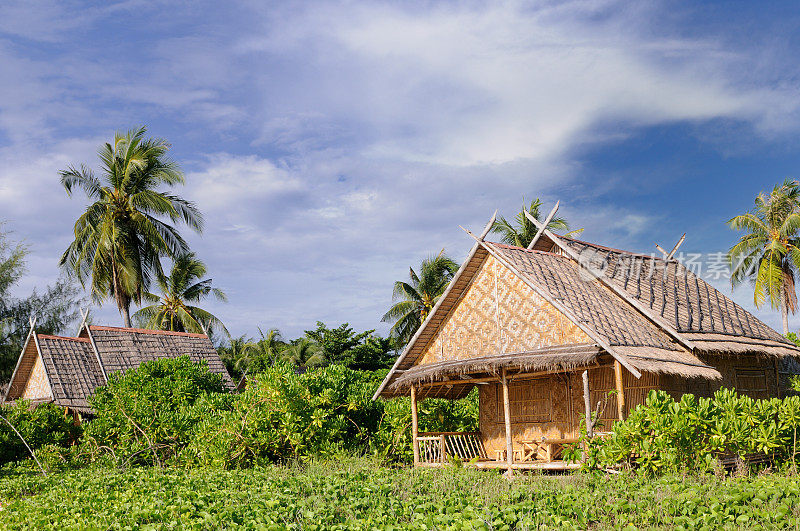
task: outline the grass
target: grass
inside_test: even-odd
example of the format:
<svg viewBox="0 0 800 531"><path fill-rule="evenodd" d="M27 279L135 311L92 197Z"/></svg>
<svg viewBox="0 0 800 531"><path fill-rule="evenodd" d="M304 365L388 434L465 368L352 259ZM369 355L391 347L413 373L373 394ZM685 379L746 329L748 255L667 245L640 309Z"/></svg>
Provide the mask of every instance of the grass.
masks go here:
<svg viewBox="0 0 800 531"><path fill-rule="evenodd" d="M0 529L27 527L41 529L149 529L156 528L197 529L237 528L256 529L534 529L546 528L605 529L665 528L676 529L773 529L800 528L800 481L791 473L764 474L745 478L719 478L712 476L669 476L653 479L627 474L615 476L579 474L564 476L527 475L509 482L497 473L461 469L431 470L393 469L378 467L366 459L344 459L234 471L203 469L185 470L140 468L124 471L98 468L66 471L42 477L20 468L0 472Z"/></svg>

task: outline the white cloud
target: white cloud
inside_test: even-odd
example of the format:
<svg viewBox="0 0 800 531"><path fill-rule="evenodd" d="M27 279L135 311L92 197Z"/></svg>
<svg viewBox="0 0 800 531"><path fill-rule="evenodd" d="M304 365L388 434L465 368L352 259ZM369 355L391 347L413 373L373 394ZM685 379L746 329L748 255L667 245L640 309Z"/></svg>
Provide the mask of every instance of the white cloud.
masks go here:
<svg viewBox="0 0 800 531"><path fill-rule="evenodd" d="M205 169L187 174L187 181L191 186L189 193L204 209L223 210L236 209L243 202L258 202L262 204L280 199L288 195L301 192L305 187L301 180L290 174L286 169L278 168L272 161L252 155L236 157L229 154L220 153L211 156L202 164Z"/></svg>
<svg viewBox="0 0 800 531"><path fill-rule="evenodd" d="M461 259L472 243L457 225L479 229L496 207L508 215L518 209L521 197L541 196L548 204L562 198L562 212L593 241L634 249L665 221L660 212L645 212L635 204L603 203L625 184L604 174L578 187L573 180L582 169L570 153L578 147L626 138L640 126L721 119L744 123L765 135L783 134L797 124L797 94L792 84L760 80L752 74L757 58L747 49L730 50L715 37L694 40L662 28L657 7L615 2L579 1L564 3L532 2L417 4L380 3L246 4L239 20L210 12L183 25L184 18L167 3L150 8L157 29L140 37L133 17L130 38L109 52L96 50L93 38L108 14L101 10L75 20L81 36L64 31L37 39L41 47L57 41L46 55L11 40L0 41L0 92L0 218L10 218L36 247L31 276L37 282L57 274L56 262L83 201L66 199L55 174L69 162L94 162L94 148L116 128L145 122L172 140L190 184L175 191L196 202L206 215L208 228L202 238L186 234L209 267L215 282L229 292L231 304L211 306L236 330L253 332L256 324L284 327L291 336L321 319L371 329L390 302L392 281L405 276L408 266L443 247ZM61 11L15 10L4 30L23 39L36 40L36 25L61 20Z"/></svg>
<svg viewBox="0 0 800 531"><path fill-rule="evenodd" d="M641 13L625 11L623 4L604 2L574 2L554 9L551 5L507 2L484 5L465 5L410 9L386 4L319 6L286 14L292 22L262 38L246 37L238 47L247 53L301 57L308 67L298 69L296 80L289 76L287 88L293 96L289 114L282 114L284 102L276 88L278 106L267 107L274 120L296 123L298 114L306 125L296 129L304 136L315 116L325 128L329 122L352 125L350 133L361 138L364 155L461 166L560 156L577 141L586 141L592 128L607 121L624 122L631 126L677 121L733 117L772 127L775 103L780 101L784 125L798 107L792 93L770 87L740 87L731 71L744 57L724 49L721 43L656 36ZM298 85L314 75L314 100L298 95Z"/></svg>

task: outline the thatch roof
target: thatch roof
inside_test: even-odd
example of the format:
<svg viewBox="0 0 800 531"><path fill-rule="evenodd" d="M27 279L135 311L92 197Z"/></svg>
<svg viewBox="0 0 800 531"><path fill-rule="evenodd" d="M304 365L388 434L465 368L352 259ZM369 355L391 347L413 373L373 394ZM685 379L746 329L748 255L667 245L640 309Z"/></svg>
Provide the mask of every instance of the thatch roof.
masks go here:
<svg viewBox="0 0 800 531"><path fill-rule="evenodd" d="M474 358L463 360L446 361L415 366L401 374L392 384L392 389L396 391L407 390L410 386L447 379L457 380L461 377L481 373L497 374L501 369L508 368L523 372L568 370L588 366L594 363L603 350L595 345L589 344L578 344L558 347L539 349L532 351Z"/></svg>
<svg viewBox="0 0 800 531"><path fill-rule="evenodd" d="M134 368L147 361L163 358L175 358L185 355L195 362L205 361L211 371L221 375L226 389L233 390L235 386L207 335L102 326L90 326L84 328L78 338L37 334L33 332L23 351L7 391L4 396L6 401L12 401L21 397L32 370L37 351L41 357L52 395L51 399L53 403L86 413L91 412L88 399L98 387L107 383L107 377L113 373Z"/></svg>
<svg viewBox="0 0 800 531"><path fill-rule="evenodd" d="M604 351L633 370L714 379L721 378L720 373L702 360L704 354L756 354L772 356L800 356L800 349L675 260L666 260L613 249L577 240L552 238L545 233L532 250L492 242L478 241L445 293L408 345L375 395L387 397L403 394L412 381L428 381L432 378L448 378L452 374L495 373L499 367L522 367L541 352L532 352L488 356L484 359L498 359L499 366L488 363L480 367L469 360L446 362L439 367L414 366L417 360L490 254L584 331Z"/></svg>
<svg viewBox="0 0 800 531"><path fill-rule="evenodd" d="M97 387L106 384L105 377L88 338L69 338L36 334L36 338L38 343L42 361L45 367L53 396L53 403L85 412L91 410L87 400Z"/></svg>
<svg viewBox="0 0 800 531"><path fill-rule="evenodd" d="M616 250L582 241L565 239L566 244L596 270L602 272L604 278L620 287L646 307L651 313L665 320L685 337L696 343L700 351L720 353L732 353L751 352L753 345L757 345L762 353L778 356L798 356L798 349L794 344L705 281L677 260L664 260L659 258Z"/></svg>
<svg viewBox="0 0 800 531"><path fill-rule="evenodd" d="M81 336L88 337L90 332L104 369L107 374L117 371L123 371L136 367L147 361L164 358L175 358L186 355L194 362L206 362L212 372L222 375L226 387L233 389L235 385L228 374L223 363L209 338L203 334L129 328L121 328L105 326L90 326L82 331Z"/></svg>

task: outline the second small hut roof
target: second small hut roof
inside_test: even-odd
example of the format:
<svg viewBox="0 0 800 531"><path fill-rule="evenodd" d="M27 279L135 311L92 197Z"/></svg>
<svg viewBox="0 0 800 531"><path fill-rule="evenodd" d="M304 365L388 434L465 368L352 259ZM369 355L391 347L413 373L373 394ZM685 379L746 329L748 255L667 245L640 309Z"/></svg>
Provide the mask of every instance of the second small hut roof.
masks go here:
<svg viewBox="0 0 800 531"><path fill-rule="evenodd" d="M232 392L235 386L211 341L206 335L187 333L91 325L83 328L78 337L66 337L37 334L32 330L5 395L6 400L12 401L20 397L33 368L38 350L45 369L53 403L86 413L92 413L88 399L98 387L107 383L108 376L115 372L123 372L136 367L147 361L164 358L175 358L186 355L194 362L206 362L210 371L221 375L226 389Z"/></svg>

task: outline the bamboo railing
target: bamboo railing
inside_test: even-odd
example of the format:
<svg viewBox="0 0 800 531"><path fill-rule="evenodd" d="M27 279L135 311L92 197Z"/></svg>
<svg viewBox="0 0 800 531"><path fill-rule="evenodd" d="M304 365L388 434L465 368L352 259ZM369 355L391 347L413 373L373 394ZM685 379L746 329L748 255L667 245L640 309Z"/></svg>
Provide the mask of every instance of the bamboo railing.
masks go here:
<svg viewBox="0 0 800 531"><path fill-rule="evenodd" d="M447 463L448 458L457 458L463 461L469 461L475 459L486 459L487 455L481 439L480 432L432 432L420 433L416 439L419 446L419 461L420 465L443 464Z"/></svg>

